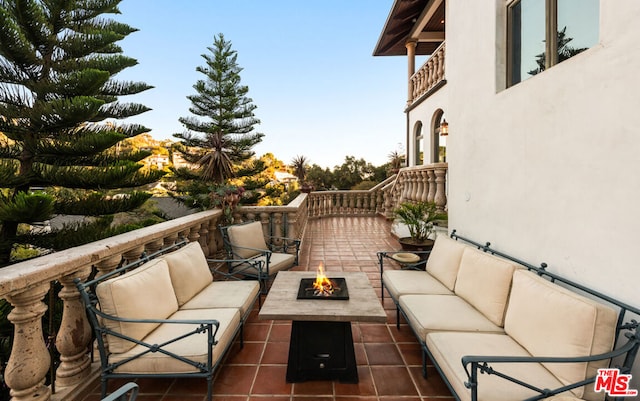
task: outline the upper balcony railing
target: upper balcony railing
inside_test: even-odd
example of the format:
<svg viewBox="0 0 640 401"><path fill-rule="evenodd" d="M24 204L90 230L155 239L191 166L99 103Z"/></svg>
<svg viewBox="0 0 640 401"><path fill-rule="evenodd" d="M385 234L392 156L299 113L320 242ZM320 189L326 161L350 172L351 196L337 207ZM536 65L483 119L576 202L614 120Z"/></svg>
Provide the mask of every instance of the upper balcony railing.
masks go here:
<svg viewBox="0 0 640 401"><path fill-rule="evenodd" d="M0 299L6 300L11 307L11 312L2 317L14 326L14 337L9 360L4 373L5 382L11 390L12 401L74 400L99 376L99 368L91 361L89 352L92 335L80 297L73 282L76 277L83 280L94 274L101 275L111 271L121 264L138 259L145 253L152 253L183 238L200 243L206 255L215 255L222 248L218 225L222 214L220 210L211 210L197 213L88 244L39 257L0 269ZM308 218L327 216L382 215L389 217L392 209L401 201L433 200L443 211L446 207L445 183L447 164L402 168L399 173L367 191L327 191L301 195L288 205L263 207L249 206L238 207L233 215L236 221L260 220L267 235L301 238ZM58 297L62 303L62 319L59 327L55 327L56 336L45 340L42 319L48 309L45 300L47 294ZM52 365L57 367L54 378L50 380L54 385L45 385ZM48 346L56 348L59 357L52 361ZM57 293L53 292L56 287L62 289Z"/></svg>
<svg viewBox="0 0 640 401"><path fill-rule="evenodd" d="M410 83L409 87L411 91L409 98L409 104L412 104L424 97L429 95L439 88L439 84L445 81L445 42L443 42L433 53L422 66L421 68L410 77Z"/></svg>

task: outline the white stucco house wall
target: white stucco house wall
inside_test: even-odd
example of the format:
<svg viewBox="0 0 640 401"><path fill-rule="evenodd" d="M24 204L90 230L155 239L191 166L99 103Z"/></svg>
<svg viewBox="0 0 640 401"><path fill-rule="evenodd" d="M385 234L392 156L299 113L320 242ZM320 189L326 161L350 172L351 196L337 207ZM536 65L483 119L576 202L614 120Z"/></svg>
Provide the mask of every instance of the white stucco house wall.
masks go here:
<svg viewBox="0 0 640 401"><path fill-rule="evenodd" d="M509 10L520 0L416 1L396 0L373 55L403 55L409 57L409 76L421 66L411 67L412 52L427 55L437 46L446 45L443 82L427 96L416 99L409 95L407 106L407 154L410 166L422 163L415 155L422 149L424 164L432 163L434 130L439 125L438 116L443 113L448 124L446 147L449 228L480 242L491 241L493 247L534 264L546 262L549 270L636 306L640 306L640 233L640 0L595 0L597 19L595 42L586 50L514 85L510 81L510 30L513 25ZM411 6L419 9L405 34L394 36L393 14L408 10ZM632 386L640 387L640 370L637 360ZM440 21L444 32L426 30ZM425 141L416 140L416 129L421 126ZM522 0L523 7L535 0ZM578 11L582 4L574 3Z"/></svg>

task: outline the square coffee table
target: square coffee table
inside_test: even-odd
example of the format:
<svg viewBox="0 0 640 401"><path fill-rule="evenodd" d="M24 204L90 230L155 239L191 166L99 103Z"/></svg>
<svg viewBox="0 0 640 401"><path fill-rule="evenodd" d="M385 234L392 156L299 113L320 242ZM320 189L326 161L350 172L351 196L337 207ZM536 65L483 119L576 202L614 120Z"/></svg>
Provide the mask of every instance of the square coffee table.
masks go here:
<svg viewBox="0 0 640 401"><path fill-rule="evenodd" d="M333 299L298 299L301 278L316 278L316 271L283 271L278 273L265 300L259 313L259 319L280 320L292 320L292 327L286 378L287 382L297 382L309 380L327 380L338 379L343 382L358 383L358 378L351 326L352 321L386 323L387 316L365 273L357 272L326 272L327 277L331 279L344 278L347 284L349 300Z"/></svg>

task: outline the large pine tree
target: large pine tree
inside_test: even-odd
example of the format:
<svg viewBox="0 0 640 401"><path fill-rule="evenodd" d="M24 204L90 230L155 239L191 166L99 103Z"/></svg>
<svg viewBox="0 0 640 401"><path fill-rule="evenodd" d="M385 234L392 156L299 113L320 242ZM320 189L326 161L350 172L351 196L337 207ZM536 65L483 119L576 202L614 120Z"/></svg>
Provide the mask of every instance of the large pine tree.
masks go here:
<svg viewBox="0 0 640 401"><path fill-rule="evenodd" d="M104 14L119 14L118 5L121 0L0 0L0 134L0 177L0 266L8 262L11 248L16 245L40 240L18 229L20 223L42 222L56 213L98 216L129 210L138 206L149 196L139 191L118 199L111 199L103 193L107 189L136 187L156 180L159 174L141 170L144 153L126 154L117 151L116 143L149 130L139 125L118 123L117 120L140 114L148 110L143 104L118 102L119 96L130 95L152 88L145 83L116 81L113 77L124 69L138 64L135 59L124 56L117 43L136 29L109 18ZM77 245L72 241L43 242L54 248ZM33 192L32 187L56 188L56 192ZM86 235L76 235L76 241L85 242L96 238ZM72 194L65 197L56 196L62 193ZM72 191L60 191L68 187Z"/></svg>
<svg viewBox="0 0 640 401"><path fill-rule="evenodd" d="M180 118L179 121L187 128L185 132L173 135L181 140L181 150L187 160L199 166L198 177L204 183L222 184L237 173L241 163L250 159L254 154L252 148L262 140L263 134L254 132L254 126L261 122L254 115L255 106L252 99L246 96L249 88L241 84L240 74L242 70L237 63L237 52L231 48L231 42L225 40L223 34L218 34L214 39L213 46L207 48L211 54L202 54L207 65L196 67L197 71L204 74L205 78L197 81L193 87L197 93L188 97L192 104L189 110L194 116Z"/></svg>

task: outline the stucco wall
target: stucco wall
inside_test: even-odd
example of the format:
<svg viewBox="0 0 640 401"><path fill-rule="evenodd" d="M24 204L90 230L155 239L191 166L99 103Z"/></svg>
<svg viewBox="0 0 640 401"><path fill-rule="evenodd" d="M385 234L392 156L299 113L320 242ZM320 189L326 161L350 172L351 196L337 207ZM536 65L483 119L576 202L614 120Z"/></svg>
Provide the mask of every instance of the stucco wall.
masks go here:
<svg viewBox="0 0 640 401"><path fill-rule="evenodd" d="M461 2L447 2L446 64L449 132L448 143L449 178L449 227L479 241L491 241L494 247L533 263L547 262L551 270L624 300L635 306L640 305L640 259L638 255L640 222L640 27L640 2L636 0L602 1L600 11L600 44L511 88L500 90L503 70L504 4L503 0L478 0ZM640 369L635 368L634 383L638 389Z"/></svg>
<svg viewBox="0 0 640 401"><path fill-rule="evenodd" d="M505 23L496 18L496 0L470 2L448 2L448 8L446 65L450 103L447 112L449 127L448 156L451 182L449 192L450 226L479 240L491 240L496 246L535 262L545 261L555 270L640 305L640 260L636 252L640 217L638 198L640 190L640 25L632 23L640 15L640 1L603 2L601 9L600 44L513 87L496 91L496 27Z"/></svg>

